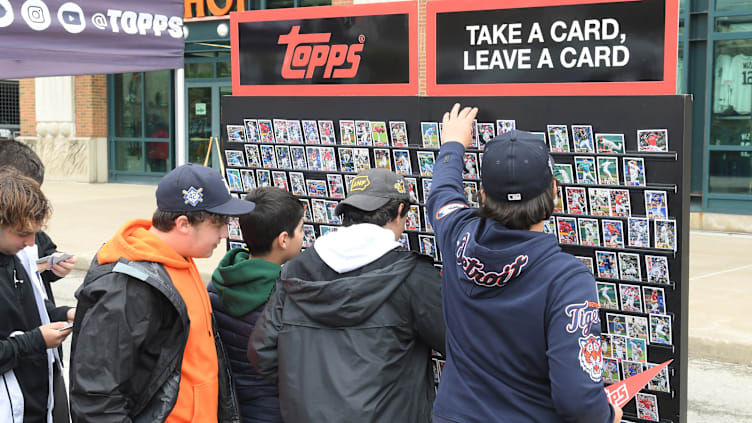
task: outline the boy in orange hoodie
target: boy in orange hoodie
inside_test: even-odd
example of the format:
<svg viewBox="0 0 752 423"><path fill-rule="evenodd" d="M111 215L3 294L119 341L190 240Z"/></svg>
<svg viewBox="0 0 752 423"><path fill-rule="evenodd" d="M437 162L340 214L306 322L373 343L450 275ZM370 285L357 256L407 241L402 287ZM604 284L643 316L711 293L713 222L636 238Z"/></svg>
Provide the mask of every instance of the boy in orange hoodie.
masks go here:
<svg viewBox="0 0 752 423"><path fill-rule="evenodd" d="M227 235L227 218L252 212L254 203L231 197L217 171L202 166L187 164L177 168L163 178L156 191L157 210L151 220L136 220L126 223L113 238L100 249L77 293L78 302L72 343L70 373L71 412L74 422L136 421L163 422L239 422L239 414L225 354L217 333L208 294L192 258L207 258Z"/></svg>

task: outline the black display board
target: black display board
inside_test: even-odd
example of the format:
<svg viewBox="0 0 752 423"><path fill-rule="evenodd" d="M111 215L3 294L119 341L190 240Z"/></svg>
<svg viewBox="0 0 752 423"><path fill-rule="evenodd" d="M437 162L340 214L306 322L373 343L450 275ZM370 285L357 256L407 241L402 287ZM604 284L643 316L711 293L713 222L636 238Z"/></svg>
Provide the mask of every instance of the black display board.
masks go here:
<svg viewBox="0 0 752 423"><path fill-rule="evenodd" d="M669 386L667 393L654 389L643 389L642 394L656 395L659 420L637 418L636 401L632 399L624 408L626 421L686 422L687 380L689 214L690 122L691 98L687 96L551 97L482 97L460 98L426 97L242 97L227 96L222 98L223 139L222 158L232 174L227 180L236 184L241 170L253 170L256 177L258 168L249 167L245 151L267 144L277 146L298 147L295 143L280 144L247 141L245 130L238 132L245 119L317 120L333 121L336 134L336 145L300 144L304 147L333 147L336 170L327 171L299 170L267 166L269 171L285 172L286 185L290 187L289 172L301 172L306 180L327 180L327 175L354 175L354 172L341 172L340 148L367 148L369 166L375 167L374 149L390 149L391 168L395 169L394 150L408 150L411 163L412 177L416 179L420 211L420 229L407 232L411 249L419 250L422 239L434 235L426 228L422 182L431 177L419 175L418 152L433 152L436 156L439 150L423 147L421 122L439 122L444 113L456 102L479 107L478 123L494 123L498 120L514 120L517 129L546 133L545 141L550 142L547 125L567 126L571 152L552 152L557 164L572 164L573 170L580 157L617 159L618 175L617 184L578 183L576 178L562 187L565 209L555 214L555 218L565 222L567 218L598 220L598 246L561 244L562 249L576 256L593 258L596 281L614 286L615 309L601 306L601 326L603 335L623 336L626 344L646 336L644 361L657 364L673 358L668 370ZM631 217L646 217L645 191L665 191L667 218L675 221L675 249L655 248L657 236L654 218L649 220L649 246L629 246L629 217L592 215L589 206L582 214L572 213L567 204L567 188L595 189L627 190ZM391 121L405 122L410 145L406 147L341 145L340 120L386 122L387 132ZM625 150L622 154L574 152L571 125L591 125L593 134L623 134ZM616 253L616 267L631 268L619 262L619 253L636 254L640 265L640 274L624 272L608 277L601 276L595 257L597 253ZM666 130L668 145L666 152L638 151L638 130ZM603 220L621 222L623 247L605 247ZM669 274L668 281L654 280L648 275L645 256L665 258ZM627 185L626 159L643 159L644 186ZM652 339L653 332L659 332L651 323L651 315L671 317L670 344L664 335ZM641 362L638 341L633 352L630 346L624 353L628 361ZM321 223L306 222L316 235L320 237ZM335 203L338 199L325 189L323 200ZM611 316L610 323L608 314L631 320L626 329L616 322L623 318ZM604 350L604 357L621 355L611 345L611 351ZM623 380L625 372L619 362L618 376ZM480 184L477 178L465 178L466 182ZM636 286L638 298L627 295ZM301 194L300 199L314 200L318 198ZM641 335L640 321L648 326ZM482 149L467 149L471 153L482 153ZM664 290L658 298L651 293L659 292L656 288ZM235 190L241 197L244 186ZM626 335L619 335L624 330L630 330Z"/></svg>

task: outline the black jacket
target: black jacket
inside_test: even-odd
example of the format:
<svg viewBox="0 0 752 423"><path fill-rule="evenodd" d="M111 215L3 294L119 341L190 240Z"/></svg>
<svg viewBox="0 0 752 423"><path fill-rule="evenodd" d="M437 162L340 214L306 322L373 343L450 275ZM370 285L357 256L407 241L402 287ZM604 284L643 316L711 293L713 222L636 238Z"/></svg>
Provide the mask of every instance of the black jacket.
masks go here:
<svg viewBox="0 0 752 423"><path fill-rule="evenodd" d="M78 300L71 352L70 382L71 413L74 422L163 422L176 404L181 374L182 357L189 331L189 324L186 306L163 266L152 262L130 262L122 258L116 262L100 266L95 257L83 283L76 294ZM227 361L222 344L213 325L219 361L219 400L218 421L223 422L240 422L237 403Z"/></svg>
<svg viewBox="0 0 752 423"><path fill-rule="evenodd" d="M31 281L19 259L15 256L0 254L0 374L13 370L19 382L24 398L24 422L46 422L48 393L48 374L46 346L39 327L41 322L35 300ZM51 321L65 321L68 307L55 308L51 302L45 303ZM22 332L13 337L9 336L15 332Z"/></svg>
<svg viewBox="0 0 752 423"><path fill-rule="evenodd" d="M249 342L249 358L260 373L279 384L282 417L285 422L367 423L372 422L409 423L430 422L432 405L435 397L434 378L430 362L431 349L444 352L444 329L439 272L428 258L399 248L389 251L371 263L340 274L325 263L314 248L309 248L285 265L264 313L257 323Z"/></svg>
<svg viewBox="0 0 752 423"><path fill-rule="evenodd" d="M276 384L271 384L253 368L247 357L248 340L253 328L264 309L264 305L240 317L235 317L227 312L219 296L211 283L208 285L209 294L220 332L220 336L225 346L231 365L243 423L274 422L281 422L278 390Z"/></svg>

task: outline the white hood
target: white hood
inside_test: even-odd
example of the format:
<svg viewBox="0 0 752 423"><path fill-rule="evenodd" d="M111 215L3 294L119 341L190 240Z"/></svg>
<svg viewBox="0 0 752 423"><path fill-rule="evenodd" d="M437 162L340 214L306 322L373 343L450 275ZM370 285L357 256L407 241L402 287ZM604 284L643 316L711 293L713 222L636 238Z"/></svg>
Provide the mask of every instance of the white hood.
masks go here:
<svg viewBox="0 0 752 423"><path fill-rule="evenodd" d="M388 252L401 245L395 238L394 232L373 224L364 223L341 228L335 232L331 232L324 236L317 239L314 245L315 250L323 261L330 267L339 273L345 273L369 264L378 259Z"/></svg>

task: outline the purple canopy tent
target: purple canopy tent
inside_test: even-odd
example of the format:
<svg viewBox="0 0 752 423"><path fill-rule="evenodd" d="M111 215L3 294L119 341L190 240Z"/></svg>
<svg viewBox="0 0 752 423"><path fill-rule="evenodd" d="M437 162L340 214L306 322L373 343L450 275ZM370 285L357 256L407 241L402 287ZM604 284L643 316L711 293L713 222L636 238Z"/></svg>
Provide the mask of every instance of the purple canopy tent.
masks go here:
<svg viewBox="0 0 752 423"><path fill-rule="evenodd" d="M184 5L182 0L131 0L125 1L103 0L80 0L76 2L61 0L0 0L0 79L48 76L117 73L181 68L183 64L184 41L183 36L183 16Z"/></svg>

